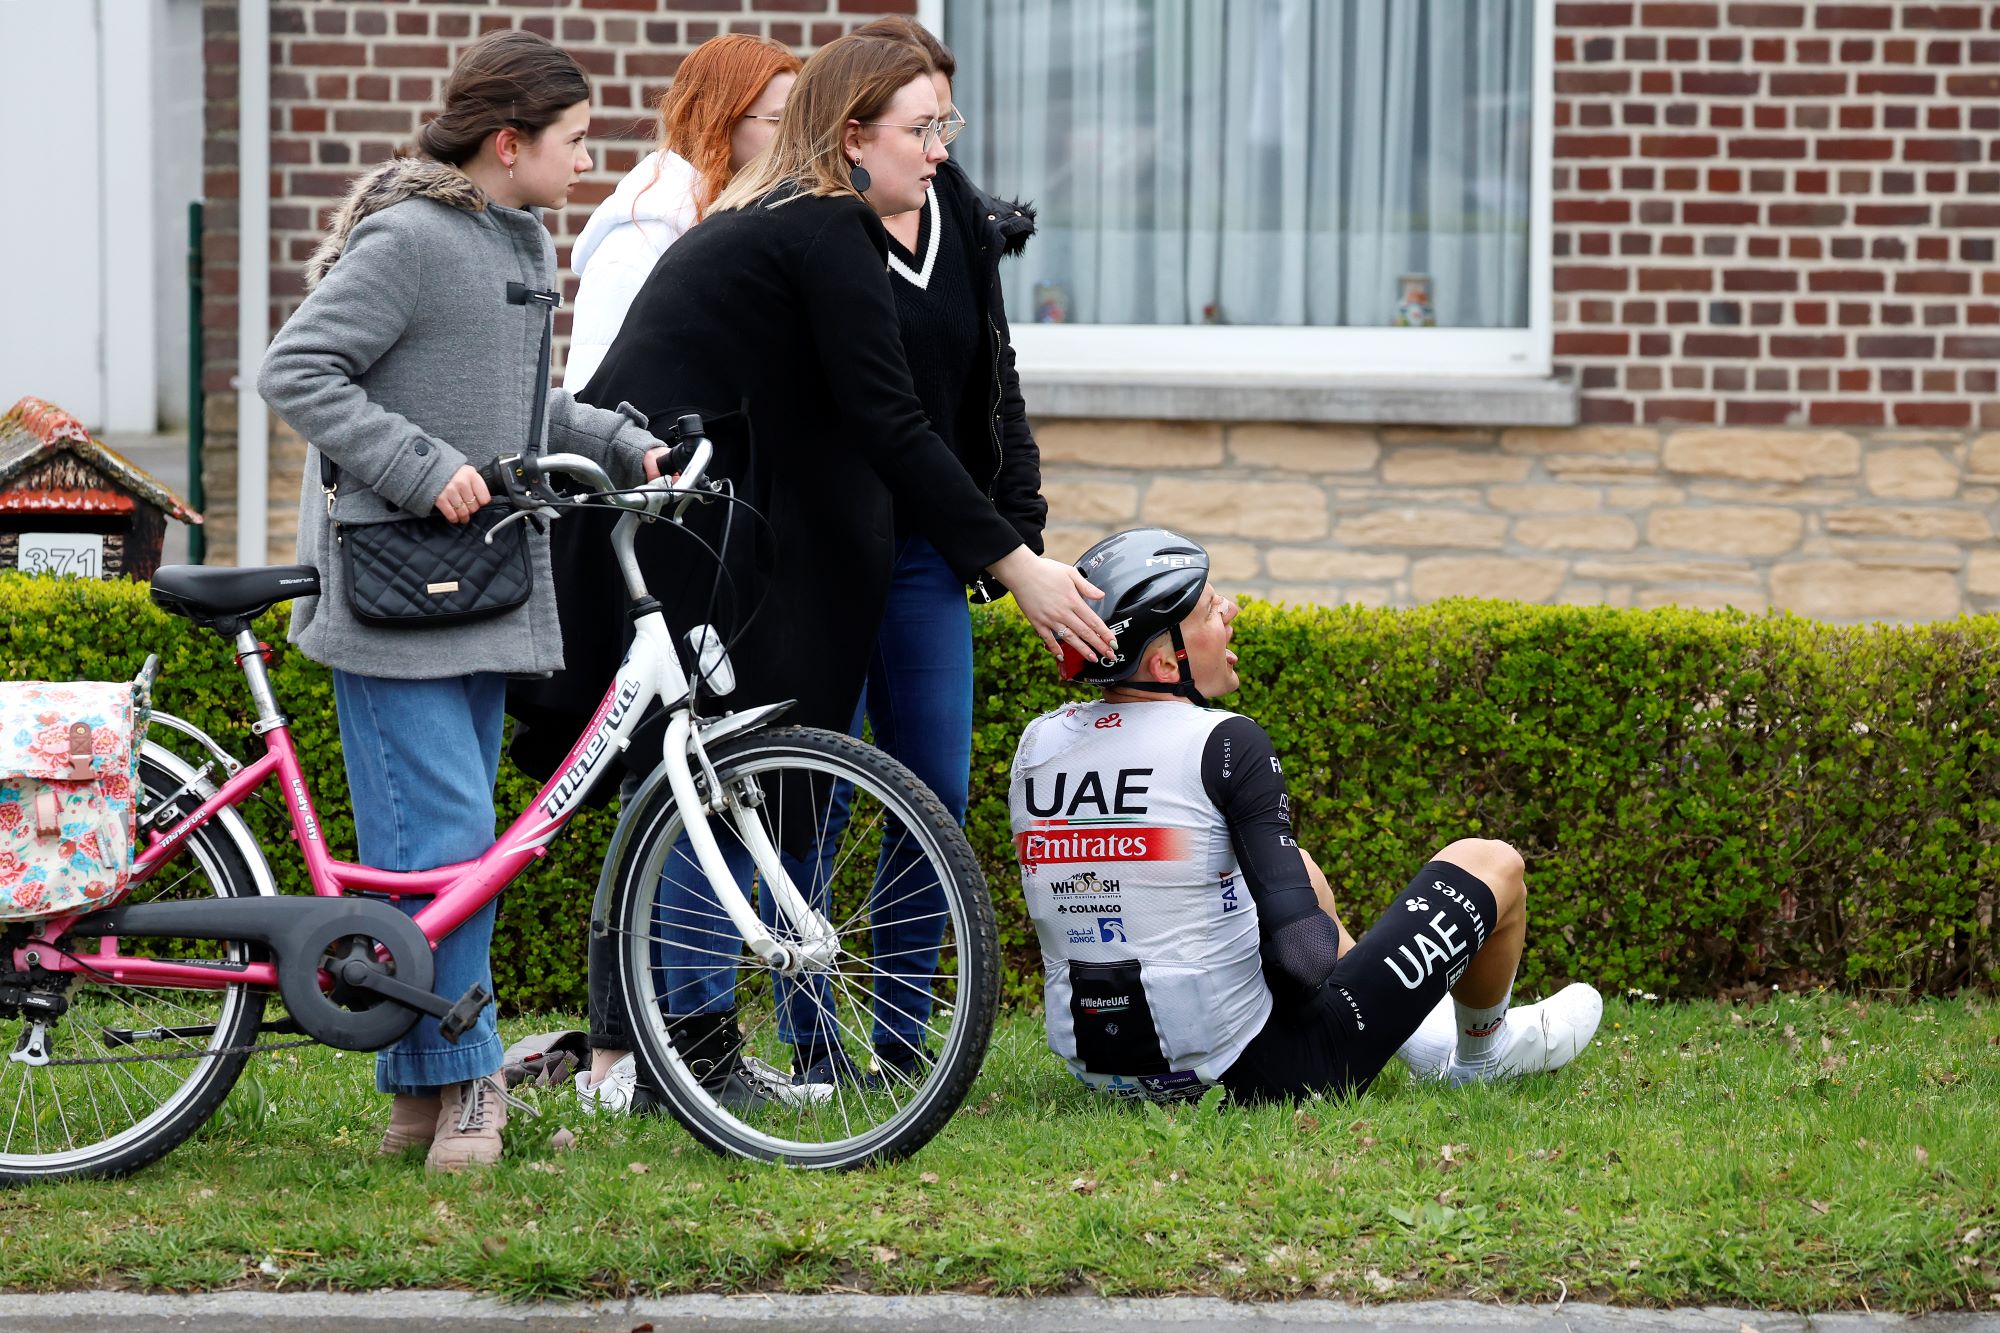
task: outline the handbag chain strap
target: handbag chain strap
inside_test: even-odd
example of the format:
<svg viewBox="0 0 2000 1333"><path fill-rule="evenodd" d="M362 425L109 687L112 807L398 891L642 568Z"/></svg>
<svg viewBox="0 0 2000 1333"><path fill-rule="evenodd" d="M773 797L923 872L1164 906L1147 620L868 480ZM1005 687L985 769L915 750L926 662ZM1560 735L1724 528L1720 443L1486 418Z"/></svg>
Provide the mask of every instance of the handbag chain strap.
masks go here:
<svg viewBox="0 0 2000 1333"><path fill-rule="evenodd" d="M534 384L526 454L534 457L542 451L551 363L554 315L561 302L560 290L535 290L516 280L505 283L505 300L512 305L539 305L543 311L543 325ZM337 491L337 467L322 449L320 459L321 483L329 518L332 513Z"/></svg>

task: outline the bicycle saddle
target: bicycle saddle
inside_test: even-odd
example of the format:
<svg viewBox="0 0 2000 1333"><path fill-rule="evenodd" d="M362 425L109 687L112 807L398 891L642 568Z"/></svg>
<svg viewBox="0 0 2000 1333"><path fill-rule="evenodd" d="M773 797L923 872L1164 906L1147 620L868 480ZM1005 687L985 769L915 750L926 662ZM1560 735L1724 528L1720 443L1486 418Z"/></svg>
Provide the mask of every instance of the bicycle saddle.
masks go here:
<svg viewBox="0 0 2000 1333"><path fill-rule="evenodd" d="M159 568L151 580L152 602L169 613L183 616L202 626L232 631L278 602L320 593L319 572L313 567L300 565L244 568L224 568L188 565L170 565Z"/></svg>

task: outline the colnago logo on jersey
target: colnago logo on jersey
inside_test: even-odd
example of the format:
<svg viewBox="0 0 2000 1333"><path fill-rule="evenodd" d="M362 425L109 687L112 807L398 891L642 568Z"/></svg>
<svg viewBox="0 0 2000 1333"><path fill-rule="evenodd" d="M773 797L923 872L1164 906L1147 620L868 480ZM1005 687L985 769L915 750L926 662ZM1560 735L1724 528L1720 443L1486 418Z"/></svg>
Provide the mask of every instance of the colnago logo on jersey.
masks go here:
<svg viewBox="0 0 2000 1333"><path fill-rule="evenodd" d="M1135 819L1063 819L1042 820L1014 837L1021 864L1031 872L1045 865L1118 862L1170 861L1181 858L1187 840L1184 830L1141 824Z"/></svg>

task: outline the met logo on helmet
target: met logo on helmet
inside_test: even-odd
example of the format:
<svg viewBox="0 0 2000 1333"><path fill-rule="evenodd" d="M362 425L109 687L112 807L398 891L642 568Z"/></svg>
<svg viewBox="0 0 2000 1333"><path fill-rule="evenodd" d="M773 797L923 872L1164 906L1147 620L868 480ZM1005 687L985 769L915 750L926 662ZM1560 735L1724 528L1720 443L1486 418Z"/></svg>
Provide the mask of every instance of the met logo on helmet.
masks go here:
<svg viewBox="0 0 2000 1333"><path fill-rule="evenodd" d="M1172 554L1149 557L1144 563L1146 567L1163 566L1170 568L1186 568L1205 563L1205 557L1182 554Z"/></svg>

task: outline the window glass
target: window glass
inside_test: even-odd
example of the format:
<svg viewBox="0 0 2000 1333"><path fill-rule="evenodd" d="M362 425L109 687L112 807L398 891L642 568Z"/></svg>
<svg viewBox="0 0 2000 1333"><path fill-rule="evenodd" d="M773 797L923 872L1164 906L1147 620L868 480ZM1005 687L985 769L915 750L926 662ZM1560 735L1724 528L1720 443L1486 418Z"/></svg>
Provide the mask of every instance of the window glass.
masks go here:
<svg viewBox="0 0 2000 1333"><path fill-rule="evenodd" d="M1039 228L1023 259L1003 265L1010 318L1023 322L1177 325L1528 327L1533 0L947 0L944 35L960 62L954 98L969 123L950 151L984 189L1036 204Z"/></svg>

